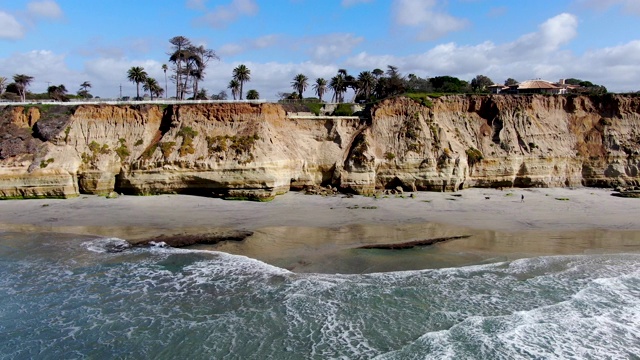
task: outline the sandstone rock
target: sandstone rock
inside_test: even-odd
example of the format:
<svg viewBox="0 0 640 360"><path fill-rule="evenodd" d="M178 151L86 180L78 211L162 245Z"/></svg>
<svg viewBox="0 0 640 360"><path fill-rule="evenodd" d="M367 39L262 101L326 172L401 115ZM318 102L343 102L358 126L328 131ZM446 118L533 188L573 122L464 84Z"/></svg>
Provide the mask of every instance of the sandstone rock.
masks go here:
<svg viewBox="0 0 640 360"><path fill-rule="evenodd" d="M640 182L640 113L640 99L623 95L588 96L551 96L469 95L434 98L432 107L425 107L407 98L387 99L373 107L362 119L321 117L310 119L289 119L281 105L236 103L220 104L111 106L107 105L84 105L62 111L57 119L36 107L4 106L0 111L0 198L23 197L76 196L80 193L107 194L112 191L131 194L186 193L244 199L267 200L287 191L330 184L314 193L332 195L338 190L367 195L400 192L407 188L416 191L454 191L468 187L506 187L637 186ZM31 134L29 127L39 130Z"/></svg>

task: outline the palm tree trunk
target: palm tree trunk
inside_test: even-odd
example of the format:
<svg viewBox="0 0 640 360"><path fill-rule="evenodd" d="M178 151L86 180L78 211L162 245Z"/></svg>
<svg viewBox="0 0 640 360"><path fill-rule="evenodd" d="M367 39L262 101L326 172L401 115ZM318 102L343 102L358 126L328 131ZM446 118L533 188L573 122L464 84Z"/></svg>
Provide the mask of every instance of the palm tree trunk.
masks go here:
<svg viewBox="0 0 640 360"><path fill-rule="evenodd" d="M244 81L241 80L240 83L240 100L243 100L243 85Z"/></svg>
<svg viewBox="0 0 640 360"><path fill-rule="evenodd" d="M139 100L140 96L139 95L139 82L136 82L137 92L137 99L135 100Z"/></svg>

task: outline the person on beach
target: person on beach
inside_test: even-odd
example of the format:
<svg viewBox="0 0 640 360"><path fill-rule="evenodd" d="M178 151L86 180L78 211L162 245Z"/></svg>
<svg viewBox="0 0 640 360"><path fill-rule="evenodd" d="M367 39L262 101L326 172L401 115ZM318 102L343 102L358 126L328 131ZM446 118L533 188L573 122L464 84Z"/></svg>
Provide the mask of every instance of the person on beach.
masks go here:
<svg viewBox="0 0 640 360"><path fill-rule="evenodd" d="M524 202L524 196L522 193L521 198L521 202Z"/></svg>

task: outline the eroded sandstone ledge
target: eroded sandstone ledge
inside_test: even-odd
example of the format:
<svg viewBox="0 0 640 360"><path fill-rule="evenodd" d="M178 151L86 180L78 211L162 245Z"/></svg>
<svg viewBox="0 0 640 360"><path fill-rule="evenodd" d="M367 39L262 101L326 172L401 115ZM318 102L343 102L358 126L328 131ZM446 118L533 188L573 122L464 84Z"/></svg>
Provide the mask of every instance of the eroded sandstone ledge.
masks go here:
<svg viewBox="0 0 640 360"><path fill-rule="evenodd" d="M639 185L638 173L640 148L640 97L607 94L602 96L447 96L434 99L430 108L406 98L389 99L364 110L359 118L289 117L283 107L277 104L230 103L175 105L52 105L0 107L0 198L71 197L82 193L105 194L113 191L130 194L186 193L242 199L269 199L281 193L310 186L333 186L344 192L369 194L379 189L401 187L407 191L452 191L468 187L538 187Z"/></svg>

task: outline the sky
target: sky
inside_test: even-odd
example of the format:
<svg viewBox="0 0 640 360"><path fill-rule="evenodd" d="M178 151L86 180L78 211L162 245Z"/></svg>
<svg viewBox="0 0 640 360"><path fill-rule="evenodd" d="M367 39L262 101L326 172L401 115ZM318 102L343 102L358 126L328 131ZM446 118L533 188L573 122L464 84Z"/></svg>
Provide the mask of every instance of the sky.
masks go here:
<svg viewBox="0 0 640 360"><path fill-rule="evenodd" d="M133 66L141 66L164 87L165 80L162 64L169 64L170 38L179 35L215 51L221 60L209 62L205 80L199 85L213 95L226 89L236 65L245 64L251 71L251 80L243 88L257 90L263 99L277 99L280 92L292 92L291 83L296 74L303 73L313 82L319 76L329 80L341 68L355 76L362 71L395 65L403 75L414 74L423 78L447 75L469 81L477 75L486 75L499 84L510 78L522 81L538 78L553 81L565 78L578 78L606 86L610 92L640 91L640 0L172 0L119 0L97 1L75 0L0 0L0 75L9 78L18 73L34 76L30 91L46 93L47 86L63 84L73 94L85 80L92 84L91 94L105 98L135 95L135 85L127 80L126 71ZM176 94L169 79L168 94ZM314 96L310 85L304 96Z"/></svg>

